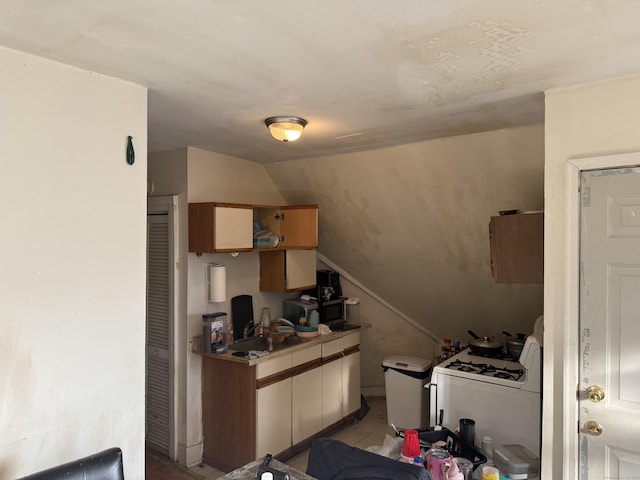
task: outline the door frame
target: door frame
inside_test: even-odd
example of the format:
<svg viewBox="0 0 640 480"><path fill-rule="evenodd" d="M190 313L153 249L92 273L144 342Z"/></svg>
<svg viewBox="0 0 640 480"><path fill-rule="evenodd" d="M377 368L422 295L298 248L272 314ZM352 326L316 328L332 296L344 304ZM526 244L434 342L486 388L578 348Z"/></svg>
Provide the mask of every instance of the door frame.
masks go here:
<svg viewBox="0 0 640 480"><path fill-rule="evenodd" d="M147 197L147 215L155 213L167 213L168 217L169 243L168 248L169 264L174 266L169 271L170 310L171 314L169 328L169 377L170 382L169 403L170 417L168 454L172 461L178 461L178 413L179 409L178 380L178 357L179 353L176 347L179 336L178 330L179 306L178 296L179 290L178 254L179 248L178 195Z"/></svg>
<svg viewBox="0 0 640 480"><path fill-rule="evenodd" d="M563 449L565 459L572 459L575 461L563 461L563 479L577 479L579 470L579 439L578 424L579 418L577 392L579 381L579 279L580 251L579 246L581 213L580 176L583 171L640 166L640 152L614 154L585 157L576 157L567 159L565 180L566 218L566 237L567 255L565 259L566 290L565 297L564 331L568 332L564 337L563 380L563 425L576 425L576 428L564 428Z"/></svg>

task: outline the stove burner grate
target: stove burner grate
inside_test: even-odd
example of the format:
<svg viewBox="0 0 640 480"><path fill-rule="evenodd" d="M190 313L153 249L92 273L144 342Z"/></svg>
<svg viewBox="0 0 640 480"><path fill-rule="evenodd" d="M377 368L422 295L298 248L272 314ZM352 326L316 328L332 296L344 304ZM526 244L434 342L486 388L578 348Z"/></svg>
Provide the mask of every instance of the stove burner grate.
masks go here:
<svg viewBox="0 0 640 480"><path fill-rule="evenodd" d="M524 375L524 369L510 369L496 366L484 363L465 362L457 359L446 365L446 368L476 374L517 381Z"/></svg>

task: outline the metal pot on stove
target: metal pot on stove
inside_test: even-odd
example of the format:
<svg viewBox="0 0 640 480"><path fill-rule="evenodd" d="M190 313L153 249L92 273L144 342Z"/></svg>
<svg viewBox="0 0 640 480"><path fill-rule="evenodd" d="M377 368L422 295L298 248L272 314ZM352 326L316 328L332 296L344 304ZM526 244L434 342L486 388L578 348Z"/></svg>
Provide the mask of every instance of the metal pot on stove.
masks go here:
<svg viewBox="0 0 640 480"><path fill-rule="evenodd" d="M480 355L491 356L500 355L503 351L503 343L488 337L480 337L470 330L467 331L473 338L473 340L469 341L469 346L473 354Z"/></svg>
<svg viewBox="0 0 640 480"><path fill-rule="evenodd" d="M505 335L505 346L508 354L517 360L522 352L526 339L526 335L518 332L515 336L506 331L502 331L503 335Z"/></svg>

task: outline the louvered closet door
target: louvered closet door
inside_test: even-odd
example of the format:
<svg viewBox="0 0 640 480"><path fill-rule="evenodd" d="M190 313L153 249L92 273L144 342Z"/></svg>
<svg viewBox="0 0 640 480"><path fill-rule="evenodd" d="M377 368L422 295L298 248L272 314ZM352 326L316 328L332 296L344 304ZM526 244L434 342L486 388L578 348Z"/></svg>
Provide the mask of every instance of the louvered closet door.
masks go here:
<svg viewBox="0 0 640 480"><path fill-rule="evenodd" d="M146 441L156 449L170 456L171 424L171 390L170 337L171 311L169 245L169 221L167 213L166 214L148 215L147 276L146 364Z"/></svg>

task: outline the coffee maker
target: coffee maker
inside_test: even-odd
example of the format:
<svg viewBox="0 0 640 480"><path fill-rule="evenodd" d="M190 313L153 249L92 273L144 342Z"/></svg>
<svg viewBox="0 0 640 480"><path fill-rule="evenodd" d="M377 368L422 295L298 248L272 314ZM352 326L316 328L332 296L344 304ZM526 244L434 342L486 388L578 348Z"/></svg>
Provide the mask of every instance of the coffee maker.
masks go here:
<svg viewBox="0 0 640 480"><path fill-rule="evenodd" d="M317 270L316 278L317 292L317 298L319 303L338 299L338 298L342 297L342 290L340 284L340 280L339 273L331 270L326 269L324 270Z"/></svg>
<svg viewBox="0 0 640 480"><path fill-rule="evenodd" d="M320 323L328 325L332 328L340 324L344 323L344 297L342 297L342 290L340 284L340 280L339 273L332 270L317 270L316 279L316 290L308 292L309 295L317 298L319 318Z"/></svg>

